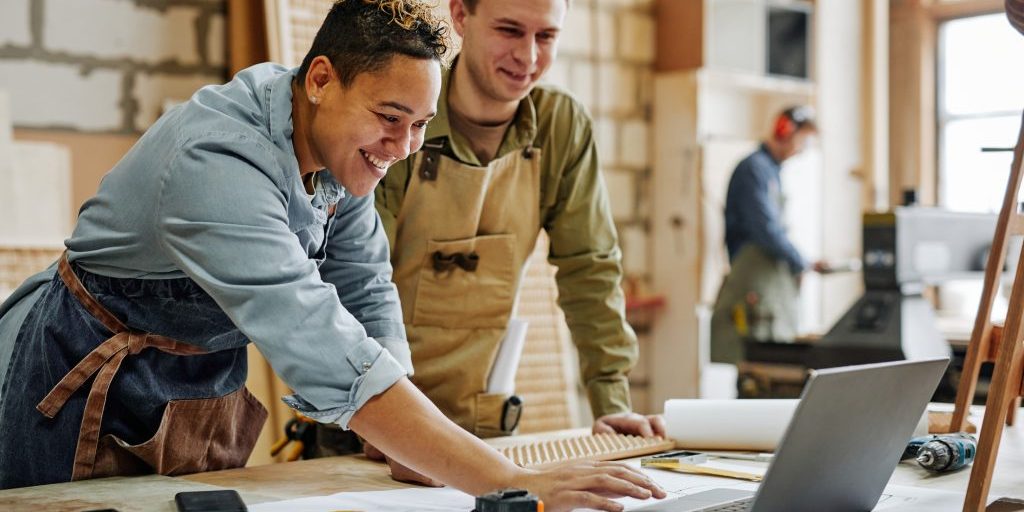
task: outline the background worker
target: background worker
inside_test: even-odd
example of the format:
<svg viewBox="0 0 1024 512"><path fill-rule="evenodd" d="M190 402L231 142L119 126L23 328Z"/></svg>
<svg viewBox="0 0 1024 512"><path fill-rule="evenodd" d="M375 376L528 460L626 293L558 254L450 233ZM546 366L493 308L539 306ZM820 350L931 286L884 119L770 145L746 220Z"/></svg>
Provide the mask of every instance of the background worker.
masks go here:
<svg viewBox="0 0 1024 512"><path fill-rule="evenodd" d="M743 339L749 337L769 341L792 341L798 330L799 290L802 274L808 269L808 265L787 235L783 219L783 200L780 177L783 162L803 151L808 140L817 130L810 107L799 106L786 109L776 117L770 137L754 152L737 165L729 182L725 208L725 238L730 260L730 271L724 280L713 309L711 339L711 361L737 364L743 357ZM815 262L810 268L816 271L826 271L828 266L823 262Z"/></svg>
<svg viewBox="0 0 1024 512"><path fill-rule="evenodd" d="M558 268L559 301L580 356L581 374L595 419L593 432L624 432L648 436L665 433L661 417L632 414L627 377L637 358L637 338L625 320L620 249L598 163L591 121L583 107L564 91L536 84L554 60L567 5L566 0L451 0L450 7L454 29L463 38L461 51L444 77L437 116L427 129L423 150L393 168L377 190L377 207L392 244L392 258L416 374L413 381L450 419L482 438L510 434L515 426L501 423L508 395L486 393L487 378L512 313L524 266L542 228L550 238L549 261ZM321 431L321 449L330 453L330 434ZM392 465L393 474L399 479L403 469Z"/></svg>
<svg viewBox="0 0 1024 512"><path fill-rule="evenodd" d="M267 413L245 389L247 342L252 340L295 394L284 399L291 407L318 421L350 428L419 472L475 495L513 486L531 490L556 510L578 507L621 510L607 495L664 496L644 475L621 464L591 463L543 471L523 470L444 417L407 379L412 372L385 238L370 194L390 165L420 148L424 126L434 115L441 84L440 60L446 49L444 31L425 4L415 0L345 0L333 5L300 69L261 64L242 71L227 85L202 88L190 101L164 115L105 177L96 196L85 204L60 264L28 280L0 309L0 383L0 488L142 473L179 474L244 466Z"/></svg>

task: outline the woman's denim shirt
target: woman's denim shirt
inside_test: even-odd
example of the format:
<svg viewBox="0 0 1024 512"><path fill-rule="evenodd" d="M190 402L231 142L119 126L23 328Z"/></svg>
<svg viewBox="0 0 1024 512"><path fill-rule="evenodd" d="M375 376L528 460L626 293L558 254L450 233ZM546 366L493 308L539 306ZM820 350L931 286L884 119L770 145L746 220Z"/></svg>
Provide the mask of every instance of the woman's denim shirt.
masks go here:
<svg viewBox="0 0 1024 512"><path fill-rule="evenodd" d="M167 112L104 178L97 194L83 205L75 231L67 243L70 259L86 271L110 277L142 279L190 278L206 291L245 337L253 342L295 394L284 399L288 405L318 420L346 426L357 408L413 371L397 294L391 279L388 244L371 196L352 197L324 170L320 172L315 196L311 200L301 180L292 142L292 83L296 71L268 63L242 70L229 84L202 88L188 102Z"/></svg>

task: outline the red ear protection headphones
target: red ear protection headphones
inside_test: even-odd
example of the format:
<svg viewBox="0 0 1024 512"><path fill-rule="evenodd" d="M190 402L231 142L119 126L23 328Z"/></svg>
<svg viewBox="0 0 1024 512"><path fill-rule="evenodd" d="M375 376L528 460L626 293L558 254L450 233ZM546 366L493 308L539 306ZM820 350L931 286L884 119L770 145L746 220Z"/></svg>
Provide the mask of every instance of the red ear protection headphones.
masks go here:
<svg viewBox="0 0 1024 512"><path fill-rule="evenodd" d="M773 134L776 139L786 139L799 129L812 120L813 116L813 112L809 107L799 106L786 109L777 117L773 130Z"/></svg>
<svg viewBox="0 0 1024 512"><path fill-rule="evenodd" d="M773 132L776 139L787 139L796 129L795 124L784 112L777 117Z"/></svg>

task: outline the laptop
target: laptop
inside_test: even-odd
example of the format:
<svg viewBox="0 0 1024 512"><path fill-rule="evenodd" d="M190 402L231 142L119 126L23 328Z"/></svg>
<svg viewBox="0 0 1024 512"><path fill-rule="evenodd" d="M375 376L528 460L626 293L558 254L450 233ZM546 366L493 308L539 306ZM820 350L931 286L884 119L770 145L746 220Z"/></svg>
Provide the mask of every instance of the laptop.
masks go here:
<svg viewBox="0 0 1024 512"><path fill-rule="evenodd" d="M735 489L722 488L666 500L634 510L649 512L720 512L729 511L772 512L828 511L832 512L869 511L876 505L948 364L947 358L842 367L812 371L790 424L756 493Z"/></svg>

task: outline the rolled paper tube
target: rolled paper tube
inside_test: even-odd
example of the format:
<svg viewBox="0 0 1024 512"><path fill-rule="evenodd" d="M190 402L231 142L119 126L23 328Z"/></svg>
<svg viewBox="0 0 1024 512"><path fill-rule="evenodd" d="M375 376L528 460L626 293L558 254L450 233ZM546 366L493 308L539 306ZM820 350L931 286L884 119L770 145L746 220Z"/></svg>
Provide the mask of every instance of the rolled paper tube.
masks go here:
<svg viewBox="0 0 1024 512"><path fill-rule="evenodd" d="M1005 9L1009 23L1020 32L1024 35L1024 0L1005 0Z"/></svg>
<svg viewBox="0 0 1024 512"><path fill-rule="evenodd" d="M668 437L674 440L679 448L706 450L735 450L774 451L784 435L799 401L794 399L713 400L705 399L674 399L666 401L664 413Z"/></svg>

